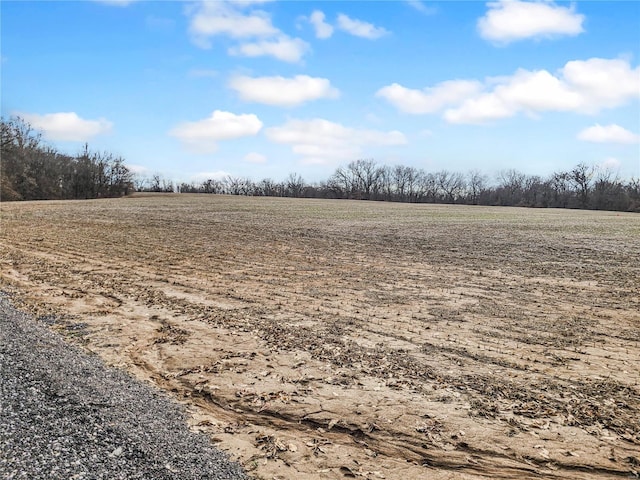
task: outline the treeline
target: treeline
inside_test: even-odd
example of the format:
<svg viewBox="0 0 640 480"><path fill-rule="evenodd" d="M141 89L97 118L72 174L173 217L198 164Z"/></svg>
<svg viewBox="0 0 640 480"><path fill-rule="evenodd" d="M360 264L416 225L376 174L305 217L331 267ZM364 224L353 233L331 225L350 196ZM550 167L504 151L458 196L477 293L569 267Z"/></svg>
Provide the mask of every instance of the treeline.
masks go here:
<svg viewBox="0 0 640 480"><path fill-rule="evenodd" d="M7 120L1 119L0 182L0 201L64 199L84 199L122 196L134 191L133 175L125 165L123 159L108 153L91 152L86 144L81 152L75 156L64 154L43 142L41 135L20 117L13 117Z"/></svg>
<svg viewBox="0 0 640 480"><path fill-rule="evenodd" d="M431 172L413 167L399 165L391 166L381 165L372 160L357 160L339 168L325 181L309 184L299 174L291 173L283 182L266 179L255 181L243 177L227 176L224 180L210 179L203 182L177 184L158 175L147 178L137 177L125 166L123 159L108 153L91 152L87 146L76 156L65 155L43 142L41 134L19 117L1 120L0 183L0 200L82 199L123 196L136 191L198 193L262 196L350 199L403 202L596 209L640 212L640 179L621 180L612 170L580 164L569 170L556 172L546 177L525 174L513 169L503 171L494 179L477 170L463 173L446 170Z"/></svg>
<svg viewBox="0 0 640 480"><path fill-rule="evenodd" d="M265 179L256 182L248 178L229 176L222 180L210 179L200 183L182 183L175 185L157 175L149 179L138 179L138 189L148 191L266 196L347 199L424 203L442 203L475 205L573 208L640 212L640 179L622 180L610 170L591 166L581 163L567 171L558 171L545 178L535 175L527 175L512 169L503 171L494 180L477 170L464 173L442 170L435 172L427 172L421 169L401 165L391 166L380 165L372 160L357 160L339 168L325 181L308 185L299 174L291 174L282 182Z"/></svg>

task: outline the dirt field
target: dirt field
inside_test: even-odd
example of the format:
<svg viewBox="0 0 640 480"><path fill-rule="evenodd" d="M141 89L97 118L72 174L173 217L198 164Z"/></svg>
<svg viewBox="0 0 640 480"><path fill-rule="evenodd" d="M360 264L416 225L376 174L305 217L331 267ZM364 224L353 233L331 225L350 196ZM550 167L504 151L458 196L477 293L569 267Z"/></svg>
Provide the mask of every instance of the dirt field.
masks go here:
<svg viewBox="0 0 640 480"><path fill-rule="evenodd" d="M1 205L0 288L14 293L21 306L42 315L62 315L55 327L104 359L164 388L188 405L193 427L205 431L257 478L316 479L354 477L376 479L557 478L638 477L640 459L640 215L617 213L210 196L166 195L95 201L14 203Z"/></svg>

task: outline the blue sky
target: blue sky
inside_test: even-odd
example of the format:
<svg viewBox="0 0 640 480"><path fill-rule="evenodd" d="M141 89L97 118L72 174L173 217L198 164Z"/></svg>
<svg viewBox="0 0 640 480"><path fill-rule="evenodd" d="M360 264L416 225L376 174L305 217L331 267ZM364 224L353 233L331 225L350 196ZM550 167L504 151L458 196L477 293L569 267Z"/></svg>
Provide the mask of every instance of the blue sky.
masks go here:
<svg viewBox="0 0 640 480"><path fill-rule="evenodd" d="M612 169L624 177L640 177L640 2L531 2L497 0L488 2L342 1L89 1L1 1L2 116L20 115L42 131L48 142L69 153L78 153L83 143L123 156L134 171L144 174L158 173L181 182L231 175L280 180L295 171L311 182L328 178L338 166L360 158L371 158L382 164L402 164L434 171L444 169L465 172L476 168L492 176L507 168L542 176L583 162Z"/></svg>

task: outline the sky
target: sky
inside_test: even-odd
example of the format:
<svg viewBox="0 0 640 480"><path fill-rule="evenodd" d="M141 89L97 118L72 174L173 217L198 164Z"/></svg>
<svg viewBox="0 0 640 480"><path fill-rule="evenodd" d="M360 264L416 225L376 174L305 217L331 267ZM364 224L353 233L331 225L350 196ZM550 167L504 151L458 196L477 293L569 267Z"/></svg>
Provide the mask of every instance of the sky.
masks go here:
<svg viewBox="0 0 640 480"><path fill-rule="evenodd" d="M326 180L337 168L357 159L372 159L381 165L406 165L430 171L481 171L493 177L507 168L542 176L583 163L614 171L623 178L640 177L640 2L634 1L423 1L146 1L142 0L20 1L1 1L1 108L4 119L17 114L42 131L45 141L68 154L78 153L86 141L92 149L121 155L131 170L142 175L160 174L175 181L196 182L228 175L280 181L295 172L311 183Z"/></svg>

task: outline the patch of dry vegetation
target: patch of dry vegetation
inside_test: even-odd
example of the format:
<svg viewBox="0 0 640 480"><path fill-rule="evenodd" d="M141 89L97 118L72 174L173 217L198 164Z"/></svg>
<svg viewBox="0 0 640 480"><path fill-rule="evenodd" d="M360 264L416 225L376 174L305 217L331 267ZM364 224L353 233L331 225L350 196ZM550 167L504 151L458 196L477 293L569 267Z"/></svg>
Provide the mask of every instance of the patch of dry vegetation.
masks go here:
<svg viewBox="0 0 640 480"><path fill-rule="evenodd" d="M43 315L58 314L57 327L108 361L173 392L191 407L193 427L206 431L259 478L419 478L533 477L582 478L638 475L640 429L640 215L620 213L208 196L169 195L80 202L42 202L1 205L0 270L2 288L13 291L23 306Z"/></svg>

